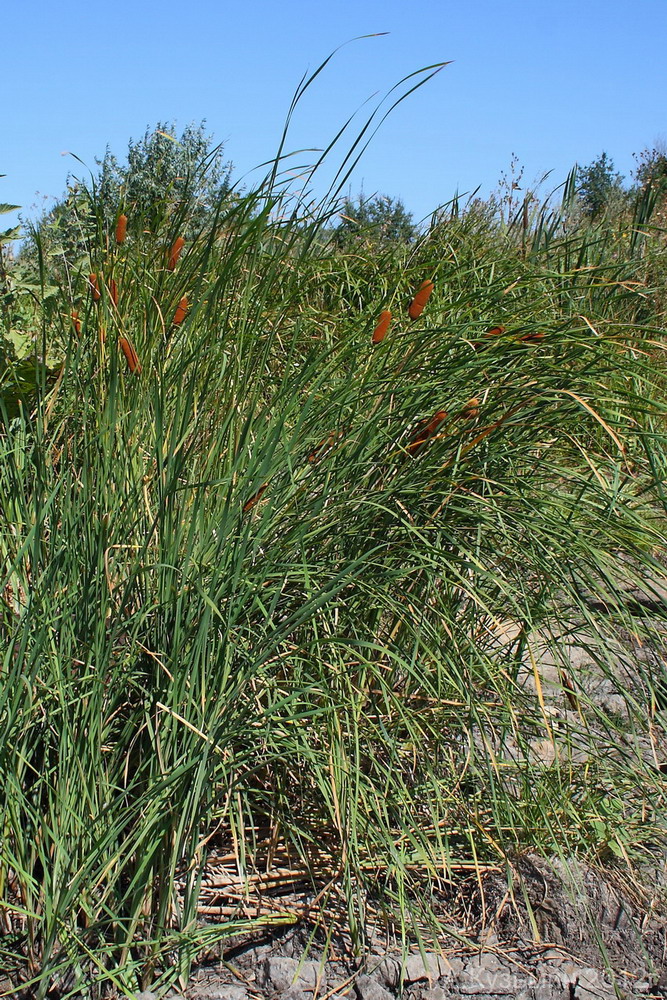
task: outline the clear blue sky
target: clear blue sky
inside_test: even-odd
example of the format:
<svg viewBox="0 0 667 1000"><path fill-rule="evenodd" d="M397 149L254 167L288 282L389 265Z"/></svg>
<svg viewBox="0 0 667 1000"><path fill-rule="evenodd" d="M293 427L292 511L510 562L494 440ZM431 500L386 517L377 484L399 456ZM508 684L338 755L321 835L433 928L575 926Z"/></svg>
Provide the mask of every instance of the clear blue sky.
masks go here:
<svg viewBox="0 0 667 1000"><path fill-rule="evenodd" d="M81 175L80 165L62 153L70 150L91 166L107 147L124 157L129 137L138 138L159 120L175 120L178 127L205 119L241 175L274 154L292 94L304 71L314 68L338 45L359 35L387 31L389 35L352 42L336 55L297 112L289 148L324 146L343 121L375 92L384 93L405 74L445 59L454 61L395 111L367 151L351 188L399 196L418 219L455 194L481 185L485 194L492 190L514 151L525 166L527 182L550 169L556 186L575 162L587 164L605 149L626 177L633 167L632 154L667 135L667 0L433 0L420 11L406 0L338 0L316 4L310 0L180 0L117 0L113 3L39 0L23 5L7 0L3 7L3 99L1 104L0 199L30 208L62 193L69 170Z"/></svg>

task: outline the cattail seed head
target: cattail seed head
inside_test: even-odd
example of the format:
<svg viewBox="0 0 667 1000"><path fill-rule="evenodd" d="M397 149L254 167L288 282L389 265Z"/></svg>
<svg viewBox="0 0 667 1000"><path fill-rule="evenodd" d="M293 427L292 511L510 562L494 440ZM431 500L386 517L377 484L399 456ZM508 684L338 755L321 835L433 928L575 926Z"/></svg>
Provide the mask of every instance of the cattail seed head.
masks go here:
<svg viewBox="0 0 667 1000"><path fill-rule="evenodd" d="M98 302L101 297L101 293L99 287L97 274L92 272L89 276L89 283L91 290L92 298L94 302Z"/></svg>
<svg viewBox="0 0 667 1000"><path fill-rule="evenodd" d="M118 302L118 295L117 284L113 278L109 278L107 284L108 291L111 299L114 305L117 306Z"/></svg>
<svg viewBox="0 0 667 1000"><path fill-rule="evenodd" d="M243 513L250 511L260 500L269 484L267 483L262 484L255 494L243 505Z"/></svg>
<svg viewBox="0 0 667 1000"><path fill-rule="evenodd" d="M73 310L71 314L71 318L74 330L77 335L79 335L81 331L81 321L77 310Z"/></svg>
<svg viewBox="0 0 667 1000"><path fill-rule="evenodd" d="M485 334L485 337L490 337L497 336L501 335L506 332L506 328L502 325L499 325L488 328Z"/></svg>
<svg viewBox="0 0 667 1000"><path fill-rule="evenodd" d="M536 331L531 333L523 335L520 339L521 342L528 343L538 343L544 340L546 334L542 331Z"/></svg>
<svg viewBox="0 0 667 1000"><path fill-rule="evenodd" d="M185 240L181 236L178 236L172 245L169 253L167 265L168 269L173 271L175 268L183 248L185 244Z"/></svg>
<svg viewBox="0 0 667 1000"><path fill-rule="evenodd" d="M309 464L314 464L331 451L337 441L341 440L343 436L343 430L336 432L332 432L326 437L321 440L309 454L307 460Z"/></svg>
<svg viewBox="0 0 667 1000"><path fill-rule="evenodd" d="M410 455L414 456L420 452L424 446L435 434L448 415L446 411L437 411L431 419L423 421L411 438L406 450Z"/></svg>
<svg viewBox="0 0 667 1000"><path fill-rule="evenodd" d="M189 308L189 304L187 296L183 296L180 300L174 314L172 324L176 326L182 323L186 316Z"/></svg>
<svg viewBox="0 0 667 1000"><path fill-rule="evenodd" d="M115 235L116 243L121 244L125 241L128 219L125 214L120 214L117 221Z"/></svg>
<svg viewBox="0 0 667 1000"><path fill-rule="evenodd" d="M375 344L381 343L387 332L391 323L392 315L390 310L383 310L380 314L378 321L372 336L372 343Z"/></svg>
<svg viewBox="0 0 667 1000"><path fill-rule="evenodd" d="M464 406L461 411L461 417L465 419L476 419L479 415L479 406L480 400L474 396Z"/></svg>
<svg viewBox="0 0 667 1000"><path fill-rule="evenodd" d="M132 374L140 374L142 369L135 350L131 343L124 337L119 337L119 345L126 359L129 369Z"/></svg>
<svg viewBox="0 0 667 1000"><path fill-rule="evenodd" d="M414 320L420 316L434 288L434 282L428 279L423 281L419 289L415 295L408 309L409 317Z"/></svg>

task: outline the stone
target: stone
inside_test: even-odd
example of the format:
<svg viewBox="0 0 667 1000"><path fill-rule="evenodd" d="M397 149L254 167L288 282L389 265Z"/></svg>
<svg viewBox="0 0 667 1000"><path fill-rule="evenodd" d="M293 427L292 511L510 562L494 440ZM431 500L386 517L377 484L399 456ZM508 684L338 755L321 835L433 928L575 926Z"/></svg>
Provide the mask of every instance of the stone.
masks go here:
<svg viewBox="0 0 667 1000"><path fill-rule="evenodd" d="M134 1000L158 1000L158 994L151 991L142 991L134 995Z"/></svg>
<svg viewBox="0 0 667 1000"><path fill-rule="evenodd" d="M578 970L575 980L575 991L577 1000L614 1000L615 996L613 985L609 977L599 970L591 967L585 967Z"/></svg>
<svg viewBox="0 0 667 1000"><path fill-rule="evenodd" d="M231 985L223 985L208 989L205 995L206 1000L246 1000L247 996L247 990L244 986Z"/></svg>
<svg viewBox="0 0 667 1000"><path fill-rule="evenodd" d="M552 980L548 982L542 979L533 989L533 994L534 1000L569 1000L569 990L564 989L561 984Z"/></svg>
<svg viewBox="0 0 667 1000"><path fill-rule="evenodd" d="M400 983L400 960L385 953L380 955L373 955L368 957L364 963L364 973L371 977L382 985L389 988L395 988Z"/></svg>
<svg viewBox="0 0 667 1000"><path fill-rule="evenodd" d="M419 981L426 980L431 984L442 976L451 974L451 964L438 953L410 954L405 961L402 972L402 978L405 983L414 983Z"/></svg>
<svg viewBox="0 0 667 1000"><path fill-rule="evenodd" d="M394 995L382 986L379 982L367 975L362 975L358 976L355 982L355 987L359 1000L394 1000Z"/></svg>
<svg viewBox="0 0 667 1000"><path fill-rule="evenodd" d="M283 993L293 988L297 990L313 990L319 979L321 988L327 986L322 973L320 977L320 967L317 962L307 961L300 961L294 958L273 956L266 959L260 967L257 978L258 984L265 988L269 988L276 992Z"/></svg>
<svg viewBox="0 0 667 1000"><path fill-rule="evenodd" d="M476 956L468 961L458 979L457 986L461 994L470 995L489 994L493 995L514 996L523 989L529 989L531 982L525 976L511 970L502 963L494 953L486 953Z"/></svg>
<svg viewBox="0 0 667 1000"><path fill-rule="evenodd" d="M440 986L437 986L430 989L425 989L421 991L421 1000L448 1000L451 996L449 991Z"/></svg>

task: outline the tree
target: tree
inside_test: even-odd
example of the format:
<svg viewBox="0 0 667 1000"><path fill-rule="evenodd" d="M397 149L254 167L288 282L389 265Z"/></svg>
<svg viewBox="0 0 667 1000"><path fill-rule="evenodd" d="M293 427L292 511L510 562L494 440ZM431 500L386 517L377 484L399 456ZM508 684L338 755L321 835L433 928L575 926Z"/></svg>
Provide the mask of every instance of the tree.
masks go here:
<svg viewBox="0 0 667 1000"><path fill-rule="evenodd" d="M618 206L625 200L625 192L622 175L615 171L613 161L605 151L587 166L578 168L577 175L577 199L583 212L590 220L594 220L611 207Z"/></svg>
<svg viewBox="0 0 667 1000"><path fill-rule="evenodd" d="M188 125L178 138L173 124L159 123L153 128L147 128L142 138L128 141L127 161L123 163L107 148L104 158L96 161L98 169L89 185L69 176L66 193L28 235L21 255L25 263L38 261L37 242L42 244L41 258L49 257L54 263L71 264L85 258L92 238L101 227L108 234L113 232L119 214L123 212L129 217L128 233L155 232L177 212L183 216L182 232L187 236L202 228L220 200L230 196L232 164L224 161L222 145L214 145L204 123Z"/></svg>
<svg viewBox="0 0 667 1000"><path fill-rule="evenodd" d="M205 121L197 125L189 124L178 139L173 124L159 123L153 128L148 128L141 139L128 141L127 164L121 164L108 148L103 159L98 162L100 170L97 182L99 196L106 219L115 219L121 205L127 216L134 216L143 226L158 227L166 215L188 204L189 225L196 229L204 224L220 200L230 193L232 164L224 161L222 145L212 146L212 137L206 133Z"/></svg>
<svg viewBox="0 0 667 1000"><path fill-rule="evenodd" d="M667 190L667 147L662 143L658 143L654 148L646 148L638 154L634 154L637 165L632 173L640 189L651 187L658 190L661 195Z"/></svg>
<svg viewBox="0 0 667 1000"><path fill-rule="evenodd" d="M415 238L416 230L411 213L406 210L401 200L392 198L386 195L376 195L366 198L361 193L355 201L349 197L345 200L339 213L340 222L336 229L335 242L340 246L345 246L358 240L366 240L386 242L409 242Z"/></svg>

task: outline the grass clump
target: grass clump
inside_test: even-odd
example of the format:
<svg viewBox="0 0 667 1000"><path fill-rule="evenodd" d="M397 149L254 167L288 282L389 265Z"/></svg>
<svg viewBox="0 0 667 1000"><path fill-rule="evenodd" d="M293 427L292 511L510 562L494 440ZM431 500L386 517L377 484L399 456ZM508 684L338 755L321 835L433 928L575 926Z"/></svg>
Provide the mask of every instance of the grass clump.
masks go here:
<svg viewBox="0 0 667 1000"><path fill-rule="evenodd" d="M274 169L256 190L225 202L187 243L189 204L183 196L153 231L140 232L126 203L115 232L95 231L85 256L48 274L58 291L38 303L38 350L60 362L54 386L45 382L0 435L3 593L0 710L2 961L14 986L73 994L110 984L124 992L186 978L193 958L213 942L260 923L294 921L295 910L253 892L255 874L278 865L313 881L321 907L341 902L355 940L379 914L408 933L438 930L436 894L463 873L507 865L524 849L638 863L664 843L664 778L645 748L661 746L660 669L648 658L625 666L623 640L653 645L662 626L665 428L663 344L650 316L650 291L641 280L646 258L610 250L608 231L557 232L536 221L534 245L480 222L473 212L439 220L414 243L345 253L327 235L336 197L316 208L291 193ZM593 676L610 684L622 710L607 710L562 650L570 643L586 649ZM237 893L205 894L207 865L228 854L235 860ZM631 596L640 585L657 593L650 615ZM379 315L392 322L377 336Z"/></svg>

